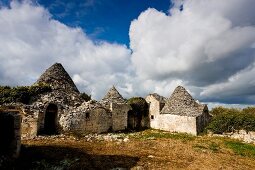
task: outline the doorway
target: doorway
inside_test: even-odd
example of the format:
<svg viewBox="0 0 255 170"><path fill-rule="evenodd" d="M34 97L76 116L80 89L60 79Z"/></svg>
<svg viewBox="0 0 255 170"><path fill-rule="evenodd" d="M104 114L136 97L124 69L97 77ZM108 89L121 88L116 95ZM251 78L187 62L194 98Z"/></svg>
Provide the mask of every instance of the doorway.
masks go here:
<svg viewBox="0 0 255 170"><path fill-rule="evenodd" d="M53 135L57 134L57 118L58 110L57 105L53 104L49 104L47 108L46 107L44 122L44 129L43 131L45 135Z"/></svg>
<svg viewBox="0 0 255 170"><path fill-rule="evenodd" d="M13 143L15 139L14 119L14 118L11 114L7 113L0 113L0 133L1 137L0 144L0 155L4 154L10 154L12 151Z"/></svg>

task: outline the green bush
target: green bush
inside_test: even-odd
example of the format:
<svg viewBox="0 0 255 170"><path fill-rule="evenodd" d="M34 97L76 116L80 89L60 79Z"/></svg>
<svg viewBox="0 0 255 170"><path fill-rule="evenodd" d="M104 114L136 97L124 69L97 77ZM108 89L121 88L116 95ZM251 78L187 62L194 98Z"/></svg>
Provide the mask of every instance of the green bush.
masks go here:
<svg viewBox="0 0 255 170"><path fill-rule="evenodd" d="M242 129L248 131L255 131L255 114L248 108L242 110L238 109L232 109L220 107L219 107L212 110L211 113L213 115L212 120L207 127L207 130L209 130L213 132L214 133L220 134L226 132L232 132L236 130L240 130Z"/></svg>
<svg viewBox="0 0 255 170"><path fill-rule="evenodd" d="M91 100L91 95L89 95L84 92L82 93L80 93L80 97L86 101L86 102Z"/></svg>
<svg viewBox="0 0 255 170"><path fill-rule="evenodd" d="M255 114L255 107L246 107L248 108L244 108L243 111L246 113Z"/></svg>
<svg viewBox="0 0 255 170"><path fill-rule="evenodd" d="M20 86L14 87L4 86L0 86L0 104L16 102L20 102L26 104L28 104L32 97L42 93L49 92L51 91L51 87L49 85L43 84L37 84L39 85L27 86Z"/></svg>

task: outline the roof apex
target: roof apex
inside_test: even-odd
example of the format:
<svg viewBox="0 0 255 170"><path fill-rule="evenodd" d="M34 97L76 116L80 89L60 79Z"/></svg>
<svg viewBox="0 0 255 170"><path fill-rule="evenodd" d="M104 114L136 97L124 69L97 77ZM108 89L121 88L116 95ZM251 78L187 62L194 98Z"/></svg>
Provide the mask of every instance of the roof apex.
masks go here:
<svg viewBox="0 0 255 170"><path fill-rule="evenodd" d="M61 63L55 63L47 69L46 70L39 78L36 82L35 84L43 83L48 84L52 87L53 90L59 89L71 91L80 93L79 92L76 86L70 76L66 71L62 65Z"/></svg>
<svg viewBox="0 0 255 170"><path fill-rule="evenodd" d="M112 102L121 103L125 102L124 98L122 96L115 87L114 84L108 91L102 100L103 101L108 101Z"/></svg>
<svg viewBox="0 0 255 170"><path fill-rule="evenodd" d="M205 107L201 104L197 103L184 87L180 86L177 86L174 91L170 97L167 101L162 111L163 114L173 114L180 115L193 116L197 116L203 113L203 109L201 109Z"/></svg>

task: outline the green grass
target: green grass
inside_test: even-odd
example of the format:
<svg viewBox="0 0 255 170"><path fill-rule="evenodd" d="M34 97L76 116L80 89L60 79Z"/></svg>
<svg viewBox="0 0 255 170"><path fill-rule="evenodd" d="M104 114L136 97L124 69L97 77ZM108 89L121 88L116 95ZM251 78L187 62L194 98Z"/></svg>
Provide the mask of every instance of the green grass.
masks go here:
<svg viewBox="0 0 255 170"><path fill-rule="evenodd" d="M213 151L214 152L216 152L220 150L220 145L216 143L212 142L209 144L209 149Z"/></svg>
<svg viewBox="0 0 255 170"><path fill-rule="evenodd" d="M192 135L185 133L176 133L166 132L158 130L147 130L143 131L143 132L132 135L131 137L138 139L146 140L155 139L165 139L163 138L168 139L166 138L181 140L185 142L195 140L196 137Z"/></svg>
<svg viewBox="0 0 255 170"><path fill-rule="evenodd" d="M230 148L235 154L247 157L255 158L255 145L250 144L246 144L239 141L225 141L225 143L226 147Z"/></svg>
<svg viewBox="0 0 255 170"><path fill-rule="evenodd" d="M210 143L204 142L202 143L198 143L194 145L193 144L193 148L201 151L202 149L202 151L209 150L213 152L217 152L220 151L220 147L221 149L220 145L214 142L208 142Z"/></svg>

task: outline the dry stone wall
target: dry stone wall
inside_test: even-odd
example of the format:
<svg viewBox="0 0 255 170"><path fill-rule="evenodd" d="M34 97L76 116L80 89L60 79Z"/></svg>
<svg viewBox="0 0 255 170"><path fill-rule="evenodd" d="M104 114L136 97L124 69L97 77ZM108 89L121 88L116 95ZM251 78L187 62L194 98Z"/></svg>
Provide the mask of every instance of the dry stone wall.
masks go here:
<svg viewBox="0 0 255 170"><path fill-rule="evenodd" d="M3 111L0 110L0 133L1 137L0 146L0 155L4 155L9 157L14 158L18 157L19 155L21 144L21 116L19 111L15 110L10 110L6 109Z"/></svg>
<svg viewBox="0 0 255 170"><path fill-rule="evenodd" d="M214 134L210 133L209 136L225 137L227 137L235 139L241 140L247 143L250 143L255 144L255 133L254 131L250 131L248 132L244 130L240 130L238 131L233 132L229 133L219 134Z"/></svg>
<svg viewBox="0 0 255 170"><path fill-rule="evenodd" d="M128 111L132 108L129 105L125 104L121 104L111 103L110 108L110 109L112 113L112 130L114 131L118 131L127 129L127 123L128 115Z"/></svg>
<svg viewBox="0 0 255 170"><path fill-rule="evenodd" d="M60 119L60 124L63 129L64 132L69 132L76 133L81 135L89 133L99 133L106 132L111 128L112 124L111 118L111 114L104 108L98 103L91 104L91 102L84 102L81 106L71 111L67 114L66 115L62 115Z"/></svg>

